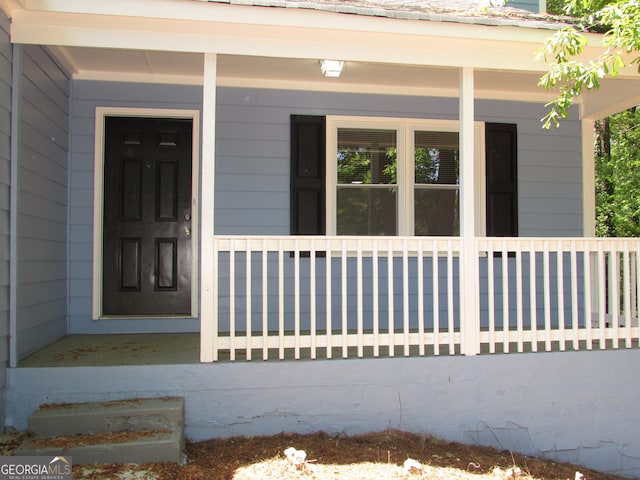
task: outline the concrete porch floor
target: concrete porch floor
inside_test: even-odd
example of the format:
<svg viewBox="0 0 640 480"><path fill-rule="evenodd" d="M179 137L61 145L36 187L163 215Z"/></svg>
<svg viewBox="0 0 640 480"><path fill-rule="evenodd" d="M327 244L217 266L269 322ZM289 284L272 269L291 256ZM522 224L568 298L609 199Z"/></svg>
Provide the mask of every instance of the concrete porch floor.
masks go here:
<svg viewBox="0 0 640 480"><path fill-rule="evenodd" d="M62 338L23 359L18 362L18 368L64 367L97 366L154 365L199 364L200 342L199 333L163 333L161 334L123 334L97 335L73 335Z"/></svg>

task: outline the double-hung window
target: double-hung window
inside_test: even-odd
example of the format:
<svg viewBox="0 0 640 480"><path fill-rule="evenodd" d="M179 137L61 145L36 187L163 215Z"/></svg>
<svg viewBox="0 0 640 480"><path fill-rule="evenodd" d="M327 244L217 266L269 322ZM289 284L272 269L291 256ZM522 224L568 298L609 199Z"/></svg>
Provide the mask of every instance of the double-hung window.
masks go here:
<svg viewBox="0 0 640 480"><path fill-rule="evenodd" d="M328 234L365 236L374 235L440 235L459 236L460 200L460 168L459 127L457 121L443 121L350 117L327 117L327 192L326 222ZM484 166L483 124L477 122L475 136L476 187L478 226L484 225Z"/></svg>

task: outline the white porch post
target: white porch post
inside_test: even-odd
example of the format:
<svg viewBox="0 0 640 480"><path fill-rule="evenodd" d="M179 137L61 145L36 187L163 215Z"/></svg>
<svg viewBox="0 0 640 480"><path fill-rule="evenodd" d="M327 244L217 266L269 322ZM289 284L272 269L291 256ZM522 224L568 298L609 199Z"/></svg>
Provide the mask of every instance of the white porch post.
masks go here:
<svg viewBox="0 0 640 480"><path fill-rule="evenodd" d="M595 139L594 124L595 122L593 118L586 118L581 120L582 142L583 200L583 237L595 237L596 233L595 225L596 219L595 184L595 166L594 149Z"/></svg>
<svg viewBox="0 0 640 480"><path fill-rule="evenodd" d="M200 243L201 249L200 284L200 362L211 362L217 360L217 351L214 347L215 337L217 333L217 310L215 306L216 292L214 264L214 203L215 157L216 95L217 65L217 54L207 52L204 56L204 69L202 119L202 183L200 191L201 221L201 234Z"/></svg>
<svg viewBox="0 0 640 480"><path fill-rule="evenodd" d="M460 257L460 274L461 278L460 293L460 317L462 337L462 353L466 355L475 355L479 353L479 310L477 289L478 285L478 261L475 243L475 161L474 154L475 150L474 127L474 71L472 67L462 67L460 73L460 89L459 108L460 130L460 203L461 207L460 230L462 245Z"/></svg>

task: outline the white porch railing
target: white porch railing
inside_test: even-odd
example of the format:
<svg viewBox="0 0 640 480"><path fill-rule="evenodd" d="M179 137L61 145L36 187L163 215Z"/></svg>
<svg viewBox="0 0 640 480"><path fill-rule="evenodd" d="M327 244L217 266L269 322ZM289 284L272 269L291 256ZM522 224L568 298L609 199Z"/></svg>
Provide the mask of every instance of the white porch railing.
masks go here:
<svg viewBox="0 0 640 480"><path fill-rule="evenodd" d="M477 238L474 247L475 268L467 269L459 263L462 243L458 237L260 237L216 236L214 240L215 293L213 318L203 318L201 322L212 322L201 330L212 333L201 340L202 348L212 354L213 360L357 357L464 354L464 339L469 328L479 329L472 337L479 339L478 352L487 353L630 347L638 345L638 263L640 259L640 239ZM478 272L474 318L460 318L461 302L465 300L461 279L466 271Z"/></svg>

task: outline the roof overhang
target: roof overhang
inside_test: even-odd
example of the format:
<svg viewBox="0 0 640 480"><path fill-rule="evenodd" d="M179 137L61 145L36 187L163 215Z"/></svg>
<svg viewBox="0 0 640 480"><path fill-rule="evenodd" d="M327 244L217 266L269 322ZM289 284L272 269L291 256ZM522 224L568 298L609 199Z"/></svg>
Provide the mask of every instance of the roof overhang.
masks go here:
<svg viewBox="0 0 640 480"><path fill-rule="evenodd" d="M47 45L75 78L123 81L148 81L189 84L202 84L203 53L219 54L218 83L224 85L276 88L449 96L458 96L459 67L473 67L476 71L476 97L481 98L506 98L531 101L546 101L553 96L536 85L546 66L535 59L535 53L552 32L550 25L533 23L531 28L521 25L494 25L390 18L296 8L261 7L190 0L112 0L108 2L89 0L0 0L0 4L12 18L11 33L13 43ZM640 103L640 77L636 71L627 71L614 81L603 82L603 88L580 99L584 116L599 116L614 105L623 109ZM338 79L327 79L320 74L319 59L346 60L343 75ZM590 35L586 56L594 56L602 51L600 36Z"/></svg>

